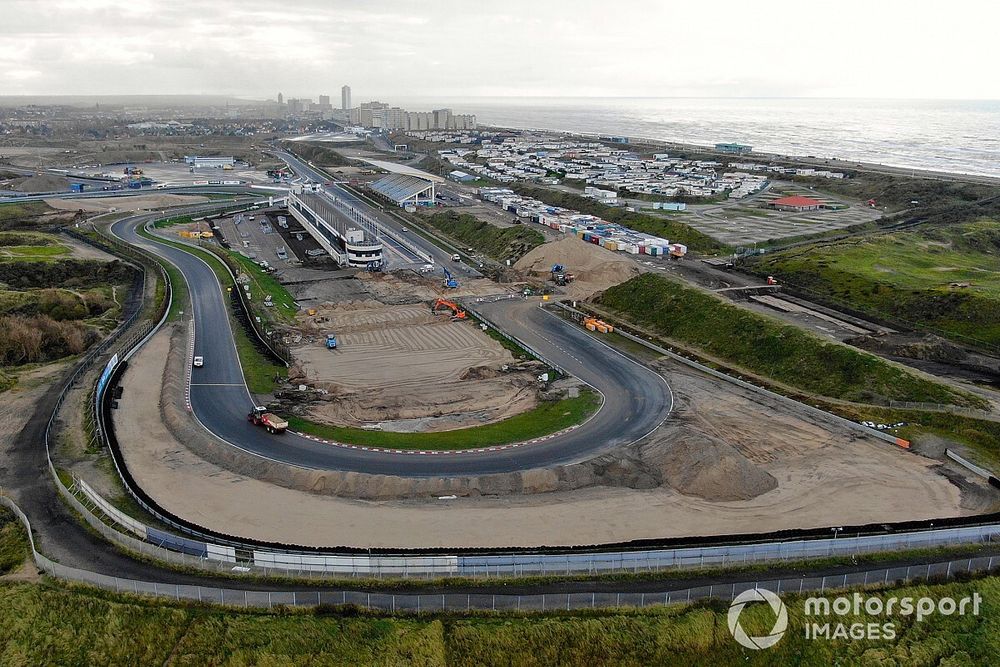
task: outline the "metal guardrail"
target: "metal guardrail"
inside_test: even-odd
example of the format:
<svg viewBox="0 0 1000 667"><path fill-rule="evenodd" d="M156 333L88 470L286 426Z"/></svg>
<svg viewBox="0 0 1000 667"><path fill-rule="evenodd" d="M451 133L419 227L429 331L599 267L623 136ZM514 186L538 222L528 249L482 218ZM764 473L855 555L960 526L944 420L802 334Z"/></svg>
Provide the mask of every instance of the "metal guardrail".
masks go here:
<svg viewBox="0 0 1000 667"><path fill-rule="evenodd" d="M949 545L985 543L1000 539L1000 524L995 524L887 534L847 536L822 539L805 539L698 547L640 549L612 551L579 550L565 553L521 552L514 553L431 555L332 553L267 550L250 545L241 547L261 555L261 565L243 558L235 567L258 574L317 576L339 575L372 577L469 576L505 576L619 573L791 560ZM192 555L139 540L104 523L61 483L57 478L57 486L65 499L102 535L129 549L156 559L218 572L229 572L234 564ZM159 326L150 323L129 338L130 354ZM120 591L125 581L106 577L92 582L110 587L111 581ZM767 391L748 384L754 391ZM684 363L695 363L680 357ZM736 380L720 374L723 379Z"/></svg>
<svg viewBox="0 0 1000 667"><path fill-rule="evenodd" d="M459 302L466 310L501 336L519 346L540 361L564 376L568 375L564 369L547 358L530 345L519 338L506 332L489 318L483 314L473 306L470 306L467 299Z"/></svg>
<svg viewBox="0 0 1000 667"><path fill-rule="evenodd" d="M992 573L1000 560L993 556L972 557L918 565L878 568L832 576L766 579L651 592L594 592L518 595L482 593L402 593L338 590L267 591L159 583L111 576L56 563L37 551L30 522L17 505L0 490L0 503L14 513L26 530L32 558L39 569L51 576L111 591L169 599L228 605L249 608L272 608L277 606L310 607L321 605L348 606L398 613L460 612L469 610L503 612L534 611L538 612L606 608L638 608L687 603L709 599L732 600L745 590L765 588L778 594L827 593L850 587L881 586L933 579L950 580L964 575ZM137 549L150 546L138 541Z"/></svg>

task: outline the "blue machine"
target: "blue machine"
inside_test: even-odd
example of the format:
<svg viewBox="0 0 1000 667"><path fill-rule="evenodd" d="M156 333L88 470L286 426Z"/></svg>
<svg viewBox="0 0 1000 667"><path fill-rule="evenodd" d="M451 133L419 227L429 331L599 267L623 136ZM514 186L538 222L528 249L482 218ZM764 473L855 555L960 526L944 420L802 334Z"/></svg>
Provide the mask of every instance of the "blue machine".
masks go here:
<svg viewBox="0 0 1000 667"><path fill-rule="evenodd" d="M453 277L451 273L446 267L442 267L445 277L444 286L448 288L458 288L459 284L457 280Z"/></svg>

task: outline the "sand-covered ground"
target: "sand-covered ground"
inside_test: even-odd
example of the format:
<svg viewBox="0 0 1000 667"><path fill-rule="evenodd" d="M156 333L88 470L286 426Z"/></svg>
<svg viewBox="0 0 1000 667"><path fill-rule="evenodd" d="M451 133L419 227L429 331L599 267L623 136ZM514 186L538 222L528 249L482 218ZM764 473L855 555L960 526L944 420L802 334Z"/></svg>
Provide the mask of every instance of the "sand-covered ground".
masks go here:
<svg viewBox="0 0 1000 667"><path fill-rule="evenodd" d="M802 419L751 394L733 391L704 376L666 368L677 398L677 413L658 433L616 465L641 476L639 488L600 486L538 494L372 502L342 499L279 487L227 470L198 458L163 426L159 406L160 383L170 348L168 333L159 333L133 361L124 379L126 399L115 413L116 427L130 468L145 490L168 510L207 527L252 538L315 546L427 547L568 545L651 538L740 533L962 515L985 508L968 506L966 494L939 472L940 463L849 431ZM543 481L549 473L544 470L533 478ZM607 460L601 469L615 467Z"/></svg>
<svg viewBox="0 0 1000 667"><path fill-rule="evenodd" d="M114 208L120 211L136 211L148 209L157 209L202 203L209 201L206 197L191 195L157 194L140 195L123 197L64 199L46 199L45 203L53 208L73 211L82 210L88 212L107 212Z"/></svg>
<svg viewBox="0 0 1000 667"><path fill-rule="evenodd" d="M501 371L516 364L511 354L470 321L452 322L446 310L434 315L427 304L388 306L372 300L319 307L316 316L300 315L300 328L305 336L293 349L297 367L292 372L293 378L303 374L309 384L328 391L328 399L311 407L310 416L320 421L347 425L404 420L421 420L413 424L383 424L390 430L437 430L484 423L522 412L535 406L535 384L530 372ZM327 332L336 333L339 348L330 351L324 346Z"/></svg>

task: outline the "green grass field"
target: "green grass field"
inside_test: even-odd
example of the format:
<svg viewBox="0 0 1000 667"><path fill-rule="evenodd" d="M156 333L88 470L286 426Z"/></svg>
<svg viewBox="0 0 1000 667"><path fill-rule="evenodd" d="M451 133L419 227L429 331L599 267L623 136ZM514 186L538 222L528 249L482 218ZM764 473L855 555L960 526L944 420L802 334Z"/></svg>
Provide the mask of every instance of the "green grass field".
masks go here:
<svg viewBox="0 0 1000 667"><path fill-rule="evenodd" d="M69 249L58 241L54 235L34 232L0 232L0 261L9 260L37 260L41 261L61 257L69 254Z"/></svg>
<svg viewBox="0 0 1000 667"><path fill-rule="evenodd" d="M806 618L802 597L782 596L788 610L788 631L773 648L755 651L740 647L727 628L727 604L719 602L641 610L603 610L522 615L509 613L429 616L384 616L362 613L339 613L332 609L259 611L182 605L85 589L73 590L45 584L0 584L0 663L14 665L394 665L480 667L484 665L648 666L653 665L717 666L722 665L891 665L968 666L993 664L1000 651L1000 635L997 631L1000 579L993 577L962 583L910 586L871 593L884 601L889 596L940 599L945 596L960 599L978 592L983 600L979 615L934 615L917 622L914 616L895 616L894 639L830 640L805 638ZM746 607L739 621L749 634L767 634L774 622L773 611L760 604ZM847 623L886 622L889 618L848 615L831 619Z"/></svg>
<svg viewBox="0 0 1000 667"><path fill-rule="evenodd" d="M294 321L298 307L293 297L283 285L272 275L266 272L254 261L238 252L228 251L221 248L212 249L218 253L224 253L250 278L251 298L254 303L262 304L266 296L270 296L275 306L268 308L262 308L262 317L288 323Z"/></svg>
<svg viewBox="0 0 1000 667"><path fill-rule="evenodd" d="M871 313L929 328L962 342L978 343L984 346L1000 347L1000 223L991 219L976 222L875 236L798 248L764 256L750 267L757 273L777 276L780 281L815 292L829 300Z"/></svg>
<svg viewBox="0 0 1000 667"><path fill-rule="evenodd" d="M828 397L860 402L904 400L979 406L979 399L916 376L902 368L848 346L827 342L808 332L735 305L715 296L661 276L647 273L607 290L599 302L623 319L651 328L660 335L709 354L757 374L808 392Z"/></svg>
<svg viewBox="0 0 1000 667"><path fill-rule="evenodd" d="M4 203L0 204L0 229L7 229L13 226L13 223L32 219L54 210L43 202L25 202L21 203Z"/></svg>
<svg viewBox="0 0 1000 667"><path fill-rule="evenodd" d="M591 390L581 390L579 397L543 402L531 410L503 420L482 426L431 433L403 433L368 430L357 428L320 425L295 416L288 418L290 429L343 443L395 449L452 450L494 446L524 441L556 432L582 422L600 406L600 396Z"/></svg>
<svg viewBox="0 0 1000 667"><path fill-rule="evenodd" d="M26 532L21 524L10 510L5 507L0 506L0 575L8 574L18 569L29 555L29 545Z"/></svg>

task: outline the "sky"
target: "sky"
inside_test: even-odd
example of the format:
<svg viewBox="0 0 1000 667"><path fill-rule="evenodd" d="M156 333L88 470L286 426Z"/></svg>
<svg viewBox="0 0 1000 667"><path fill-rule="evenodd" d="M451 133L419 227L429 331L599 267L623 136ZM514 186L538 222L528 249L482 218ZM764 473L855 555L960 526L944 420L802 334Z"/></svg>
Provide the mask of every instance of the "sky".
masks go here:
<svg viewBox="0 0 1000 667"><path fill-rule="evenodd" d="M983 0L928 1L924 0L777 0L693 2L689 0L427 0L237 0L0 0L0 95L222 94L253 98L339 96L340 85L351 84L355 102L376 98L502 96L675 97L860 97L950 99L1000 99L995 30L1000 21L1000 3Z"/></svg>

